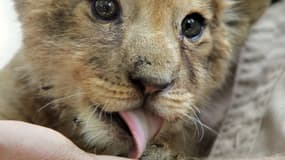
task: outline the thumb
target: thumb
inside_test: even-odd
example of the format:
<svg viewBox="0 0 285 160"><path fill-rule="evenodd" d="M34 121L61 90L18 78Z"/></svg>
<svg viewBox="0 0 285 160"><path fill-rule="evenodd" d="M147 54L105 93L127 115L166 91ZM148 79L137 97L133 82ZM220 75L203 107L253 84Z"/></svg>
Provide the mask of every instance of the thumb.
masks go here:
<svg viewBox="0 0 285 160"><path fill-rule="evenodd" d="M89 159L87 160L131 160L131 159L123 158L119 157L107 156L101 156L90 154L89 155ZM133 158L132 160L135 160Z"/></svg>

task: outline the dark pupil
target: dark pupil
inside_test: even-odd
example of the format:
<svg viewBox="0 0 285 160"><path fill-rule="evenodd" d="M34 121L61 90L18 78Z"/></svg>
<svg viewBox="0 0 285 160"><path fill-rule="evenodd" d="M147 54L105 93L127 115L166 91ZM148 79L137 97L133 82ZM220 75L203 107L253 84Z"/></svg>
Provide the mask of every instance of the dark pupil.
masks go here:
<svg viewBox="0 0 285 160"><path fill-rule="evenodd" d="M117 15L117 7L114 1L112 0L97 0L95 3L95 9L98 15L102 18L107 20L115 18Z"/></svg>
<svg viewBox="0 0 285 160"><path fill-rule="evenodd" d="M186 18L183 23L182 30L183 30L183 34L188 38L195 38L195 37L200 35L202 31L202 24L200 22L193 18Z"/></svg>

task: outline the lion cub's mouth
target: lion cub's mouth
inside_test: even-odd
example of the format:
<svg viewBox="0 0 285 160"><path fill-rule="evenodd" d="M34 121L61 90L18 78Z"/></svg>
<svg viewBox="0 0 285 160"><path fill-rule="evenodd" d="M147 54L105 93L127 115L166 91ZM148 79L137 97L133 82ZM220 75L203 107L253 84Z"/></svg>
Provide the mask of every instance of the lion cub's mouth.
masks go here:
<svg viewBox="0 0 285 160"><path fill-rule="evenodd" d="M111 118L111 121L113 121L122 129L128 133L132 136L134 142L134 146L132 146L128 154L129 158L140 158L143 153L146 147L148 142L159 132L161 128L163 123L163 119L160 117L150 112L143 109L136 109L134 110L126 111L111 113L106 113L107 117Z"/></svg>

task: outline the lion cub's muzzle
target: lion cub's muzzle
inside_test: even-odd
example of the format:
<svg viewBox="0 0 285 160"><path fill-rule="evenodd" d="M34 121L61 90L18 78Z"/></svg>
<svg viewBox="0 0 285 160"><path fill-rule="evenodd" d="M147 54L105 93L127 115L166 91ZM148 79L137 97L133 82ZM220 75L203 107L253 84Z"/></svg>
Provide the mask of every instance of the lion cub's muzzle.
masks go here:
<svg viewBox="0 0 285 160"><path fill-rule="evenodd" d="M131 74L130 77L130 81L141 91L143 95L151 95L156 93L163 92L168 90L173 86L174 82L174 80L164 80L156 81L152 79L146 78L148 77L138 76L134 76L134 74Z"/></svg>

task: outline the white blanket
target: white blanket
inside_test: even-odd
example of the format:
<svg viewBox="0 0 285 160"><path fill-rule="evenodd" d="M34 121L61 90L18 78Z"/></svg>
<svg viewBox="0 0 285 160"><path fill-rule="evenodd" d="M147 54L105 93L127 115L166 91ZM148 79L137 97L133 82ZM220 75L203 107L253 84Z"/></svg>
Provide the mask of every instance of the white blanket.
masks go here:
<svg viewBox="0 0 285 160"><path fill-rule="evenodd" d="M240 158L243 157L270 156L285 153L285 68L285 0L271 7L261 20L254 27L246 44L241 53L238 66L238 69L234 86L233 95L231 98L231 103L219 135L211 154L212 157L225 157L232 158L236 157Z"/></svg>

